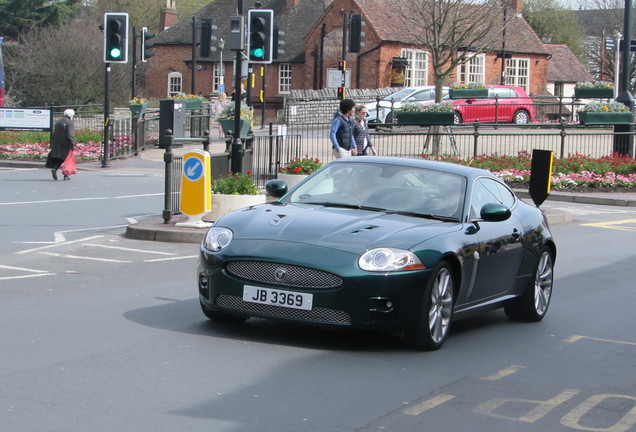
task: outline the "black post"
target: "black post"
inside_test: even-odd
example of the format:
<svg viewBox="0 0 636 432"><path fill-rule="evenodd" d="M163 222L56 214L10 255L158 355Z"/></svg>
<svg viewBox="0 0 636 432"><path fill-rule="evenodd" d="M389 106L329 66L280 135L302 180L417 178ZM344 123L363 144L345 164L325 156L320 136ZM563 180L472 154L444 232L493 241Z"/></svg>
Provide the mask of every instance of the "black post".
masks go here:
<svg viewBox="0 0 636 432"><path fill-rule="evenodd" d="M236 67L235 72L235 91L234 130L234 135L232 140L231 155L231 171L235 173L242 173L242 158L243 157L242 144L240 137L240 124L241 120L240 116L241 108L241 85L242 55L242 51L237 50L235 63ZM237 0L237 12L239 16L243 14L243 0Z"/></svg>
<svg viewBox="0 0 636 432"><path fill-rule="evenodd" d="M191 94L196 94L195 90L196 88L196 69L197 65L196 40L196 19L194 15L192 18L192 63L191 86Z"/></svg>
<svg viewBox="0 0 636 432"><path fill-rule="evenodd" d="M165 224L170 222L172 215L172 169L173 157L172 148L174 141L173 131L169 129L165 130L165 135L167 138L165 146L164 160L165 166L164 205L164 209L162 214Z"/></svg>
<svg viewBox="0 0 636 432"><path fill-rule="evenodd" d="M137 39L136 28L134 25L132 28L132 54L131 59L132 67L131 90L131 99L134 99L136 95L136 59L137 55L136 51L137 45Z"/></svg>
<svg viewBox="0 0 636 432"><path fill-rule="evenodd" d="M622 58L622 73L618 97L616 98L616 102L620 102L627 106L630 112L634 113L634 99L630 91L631 46L632 30L632 4L631 0L625 0L623 41ZM613 151L618 154L632 156L634 149L634 123L626 125L618 125L614 126L614 136Z"/></svg>
<svg viewBox="0 0 636 432"><path fill-rule="evenodd" d="M502 39L501 62L500 85L505 85L505 73L506 55L505 46L507 19L507 6L504 2L503 7L503 18Z"/></svg>
<svg viewBox="0 0 636 432"><path fill-rule="evenodd" d="M110 109L110 77L111 63L105 63L105 79L104 77L105 85L104 108L104 123L103 144L103 148L102 167L109 167L109 137L110 117L109 113Z"/></svg>

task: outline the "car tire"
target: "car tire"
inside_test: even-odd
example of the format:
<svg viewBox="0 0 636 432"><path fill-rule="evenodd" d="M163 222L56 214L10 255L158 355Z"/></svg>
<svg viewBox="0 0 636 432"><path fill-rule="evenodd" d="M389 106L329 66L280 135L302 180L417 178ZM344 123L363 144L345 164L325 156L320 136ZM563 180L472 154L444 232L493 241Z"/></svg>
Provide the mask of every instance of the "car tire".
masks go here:
<svg viewBox="0 0 636 432"><path fill-rule="evenodd" d="M219 322L243 322L248 319L244 317L240 317L217 311L213 311L206 307L200 300L200 306L203 313L209 320Z"/></svg>
<svg viewBox="0 0 636 432"><path fill-rule="evenodd" d="M453 122L456 126L457 125L462 123L462 117L460 113L456 111L454 113Z"/></svg>
<svg viewBox="0 0 636 432"><path fill-rule="evenodd" d="M531 322L537 322L542 320L546 314L552 294L553 280L553 272L554 260L553 253L549 247L544 246L541 250L531 278L526 287L525 291L521 297L508 301L504 306L504 310L509 319L520 321Z"/></svg>
<svg viewBox="0 0 636 432"><path fill-rule="evenodd" d="M513 123L514 123L518 125L527 124L530 122L530 117L529 113L525 110L520 110L516 112L515 113L513 117Z"/></svg>
<svg viewBox="0 0 636 432"><path fill-rule="evenodd" d="M425 289L420 314L414 326L409 330L405 332L405 340L411 347L422 350L431 351L441 348L450 330L453 308L455 288L454 279L451 266L443 260L432 272Z"/></svg>

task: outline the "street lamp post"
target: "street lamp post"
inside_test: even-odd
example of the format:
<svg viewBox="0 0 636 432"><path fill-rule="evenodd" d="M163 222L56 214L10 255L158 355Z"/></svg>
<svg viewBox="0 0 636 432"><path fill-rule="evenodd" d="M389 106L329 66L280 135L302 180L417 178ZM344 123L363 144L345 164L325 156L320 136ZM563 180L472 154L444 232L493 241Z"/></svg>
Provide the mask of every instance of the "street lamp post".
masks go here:
<svg viewBox="0 0 636 432"><path fill-rule="evenodd" d="M218 89L218 93L224 92L225 91L224 84L224 75L223 56L223 52L225 45L225 41L221 38L218 43L219 50L220 54L219 66Z"/></svg>
<svg viewBox="0 0 636 432"><path fill-rule="evenodd" d="M634 112L635 101L630 91L631 84L630 77L631 67L630 52L632 33L632 0L625 0L623 35L622 60L622 78L620 84L619 93L615 101L622 103L628 107L629 111ZM615 136L614 134L613 152L619 154L633 156L634 148L634 126L632 122L628 125L616 125L614 128Z"/></svg>

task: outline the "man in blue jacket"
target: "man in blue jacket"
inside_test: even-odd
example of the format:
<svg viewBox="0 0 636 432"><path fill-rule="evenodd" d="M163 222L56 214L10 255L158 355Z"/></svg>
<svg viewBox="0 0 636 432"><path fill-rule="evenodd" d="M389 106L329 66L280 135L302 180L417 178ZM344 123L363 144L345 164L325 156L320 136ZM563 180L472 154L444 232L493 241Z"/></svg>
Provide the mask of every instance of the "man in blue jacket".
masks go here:
<svg viewBox="0 0 636 432"><path fill-rule="evenodd" d="M336 159L357 154L356 144L353 135L353 128L352 117L355 106L355 102L350 99L344 99L340 101L339 110L334 116L330 130L329 136L331 141L333 154Z"/></svg>

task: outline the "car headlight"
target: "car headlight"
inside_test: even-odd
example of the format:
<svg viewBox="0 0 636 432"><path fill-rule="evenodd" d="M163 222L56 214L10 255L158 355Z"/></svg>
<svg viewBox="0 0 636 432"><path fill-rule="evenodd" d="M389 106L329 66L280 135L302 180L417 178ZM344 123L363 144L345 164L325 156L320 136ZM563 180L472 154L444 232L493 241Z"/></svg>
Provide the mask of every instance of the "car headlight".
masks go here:
<svg viewBox="0 0 636 432"><path fill-rule="evenodd" d="M204 248L212 252L217 252L221 251L229 245L232 240L233 236L233 232L227 228L219 227L211 227L206 234L204 238L202 243Z"/></svg>
<svg viewBox="0 0 636 432"><path fill-rule="evenodd" d="M366 252L359 258L358 263L361 269L367 271L381 272L394 271L404 271L425 269L425 267L416 255L410 251L392 248L376 248Z"/></svg>

